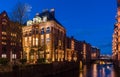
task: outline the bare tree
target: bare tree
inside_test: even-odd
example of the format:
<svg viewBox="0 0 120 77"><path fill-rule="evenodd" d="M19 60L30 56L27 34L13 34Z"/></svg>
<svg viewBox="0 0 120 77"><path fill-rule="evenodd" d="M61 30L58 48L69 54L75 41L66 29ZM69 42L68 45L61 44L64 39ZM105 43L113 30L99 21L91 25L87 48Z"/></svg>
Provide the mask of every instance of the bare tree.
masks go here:
<svg viewBox="0 0 120 77"><path fill-rule="evenodd" d="M28 17L29 12L30 12L32 7L28 4L23 3L19 2L13 7L13 9L10 16L12 21L17 22L21 23L19 24L24 24L26 21Z"/></svg>

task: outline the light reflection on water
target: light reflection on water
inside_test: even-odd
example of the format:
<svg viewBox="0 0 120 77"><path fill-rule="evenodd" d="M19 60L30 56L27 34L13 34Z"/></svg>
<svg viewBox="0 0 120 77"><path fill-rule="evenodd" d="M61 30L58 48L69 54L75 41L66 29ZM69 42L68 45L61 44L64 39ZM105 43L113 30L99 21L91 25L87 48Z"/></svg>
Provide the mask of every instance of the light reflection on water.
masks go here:
<svg viewBox="0 0 120 77"><path fill-rule="evenodd" d="M79 76L80 77L116 77L115 74L116 74L112 64L108 64L110 65L106 64L102 65L94 64L90 66L90 69L89 66L85 65L83 68L83 71L80 71Z"/></svg>
<svg viewBox="0 0 120 77"><path fill-rule="evenodd" d="M57 75L53 76L48 76L51 77L120 77L120 72L116 72L112 64L106 64L102 65L98 64L94 64L90 65L84 65L83 70L79 71L71 71Z"/></svg>

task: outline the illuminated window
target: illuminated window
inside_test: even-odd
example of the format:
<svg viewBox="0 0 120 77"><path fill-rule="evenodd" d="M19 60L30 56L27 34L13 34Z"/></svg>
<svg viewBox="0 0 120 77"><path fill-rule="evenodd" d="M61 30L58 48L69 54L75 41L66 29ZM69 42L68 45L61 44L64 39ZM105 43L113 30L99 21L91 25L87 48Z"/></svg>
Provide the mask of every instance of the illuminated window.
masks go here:
<svg viewBox="0 0 120 77"><path fill-rule="evenodd" d="M44 28L41 29L41 34L44 34Z"/></svg>
<svg viewBox="0 0 120 77"><path fill-rule="evenodd" d="M31 37L29 37L29 44L31 47Z"/></svg>
<svg viewBox="0 0 120 77"><path fill-rule="evenodd" d="M46 34L46 38L50 38L50 34Z"/></svg>
<svg viewBox="0 0 120 77"><path fill-rule="evenodd" d="M6 22L2 22L2 25L6 25Z"/></svg>
<svg viewBox="0 0 120 77"><path fill-rule="evenodd" d="M41 39L44 39L44 35L41 35Z"/></svg>
<svg viewBox="0 0 120 77"><path fill-rule="evenodd" d="M47 20L47 16L44 16L43 18L43 22L46 22Z"/></svg>
<svg viewBox="0 0 120 77"><path fill-rule="evenodd" d="M33 46L35 46L35 38L33 38Z"/></svg>
<svg viewBox="0 0 120 77"><path fill-rule="evenodd" d="M31 55L31 59L34 59L34 55Z"/></svg>
<svg viewBox="0 0 120 77"><path fill-rule="evenodd" d="M46 33L50 33L50 27L47 27L46 29Z"/></svg>
<svg viewBox="0 0 120 77"><path fill-rule="evenodd" d="M6 37L2 37L3 40L6 40Z"/></svg>
<svg viewBox="0 0 120 77"><path fill-rule="evenodd" d="M2 58L7 58L6 54L2 54Z"/></svg>
<svg viewBox="0 0 120 77"><path fill-rule="evenodd" d="M30 21L27 21L27 26L29 26L33 24L32 20L28 20Z"/></svg>
<svg viewBox="0 0 120 77"><path fill-rule="evenodd" d="M25 37L25 46L27 46L27 37Z"/></svg>
<svg viewBox="0 0 120 77"><path fill-rule="evenodd" d="M38 46L38 38L36 38L36 46Z"/></svg>
<svg viewBox="0 0 120 77"><path fill-rule="evenodd" d="M16 37L16 34L13 35Z"/></svg>
<svg viewBox="0 0 120 77"><path fill-rule="evenodd" d="M13 36L12 32L11 35L12 36Z"/></svg>
<svg viewBox="0 0 120 77"><path fill-rule="evenodd" d="M6 32L2 32L2 35L6 35Z"/></svg>
<svg viewBox="0 0 120 77"><path fill-rule="evenodd" d="M6 25L7 24L7 20L6 19L2 19L2 25Z"/></svg>
<svg viewBox="0 0 120 77"><path fill-rule="evenodd" d="M34 18L33 19L33 23L36 23L34 24L39 23L41 22L41 18L38 16Z"/></svg>
<svg viewBox="0 0 120 77"><path fill-rule="evenodd" d="M46 43L49 43L50 42L50 38L46 38Z"/></svg>
<svg viewBox="0 0 120 77"><path fill-rule="evenodd" d="M32 31L30 31L29 34L30 37L32 35Z"/></svg>
<svg viewBox="0 0 120 77"><path fill-rule="evenodd" d="M40 23L42 21L40 17L38 15L36 18L37 23Z"/></svg>
<svg viewBox="0 0 120 77"><path fill-rule="evenodd" d="M12 54L12 59L16 59L17 58L16 54Z"/></svg>
<svg viewBox="0 0 120 77"><path fill-rule="evenodd" d="M41 39L41 45L44 45L44 39Z"/></svg>
<svg viewBox="0 0 120 77"><path fill-rule="evenodd" d="M59 40L58 44L59 42L59 46L63 45L61 44L61 40Z"/></svg>
<svg viewBox="0 0 120 77"><path fill-rule="evenodd" d="M74 40L72 40L71 43L71 49L74 50Z"/></svg>
<svg viewBox="0 0 120 77"><path fill-rule="evenodd" d="M6 45L6 42L2 42L3 45Z"/></svg>

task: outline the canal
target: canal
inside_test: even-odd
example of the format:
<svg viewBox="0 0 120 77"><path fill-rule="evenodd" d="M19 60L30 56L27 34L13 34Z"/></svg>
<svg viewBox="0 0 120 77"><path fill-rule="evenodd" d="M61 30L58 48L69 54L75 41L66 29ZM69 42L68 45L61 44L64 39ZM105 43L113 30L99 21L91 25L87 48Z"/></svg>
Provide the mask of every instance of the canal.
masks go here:
<svg viewBox="0 0 120 77"><path fill-rule="evenodd" d="M49 76L52 77L120 77L120 71L116 70L115 69L112 63L110 64L96 64L88 65L84 65L83 70L79 70L66 72L53 76Z"/></svg>

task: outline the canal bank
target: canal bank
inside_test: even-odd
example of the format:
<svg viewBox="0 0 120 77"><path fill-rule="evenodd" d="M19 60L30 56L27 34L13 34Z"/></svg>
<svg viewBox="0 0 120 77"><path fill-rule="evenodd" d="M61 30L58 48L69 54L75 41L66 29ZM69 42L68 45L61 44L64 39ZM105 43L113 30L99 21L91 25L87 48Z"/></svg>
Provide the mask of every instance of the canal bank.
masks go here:
<svg viewBox="0 0 120 77"><path fill-rule="evenodd" d="M53 75L60 74L60 73L72 70L74 70L78 69L79 71L79 63L73 62L56 62L52 63L46 64L41 64L29 65L15 66L13 67L13 71L4 73L0 73L0 77L43 77Z"/></svg>
<svg viewBox="0 0 120 77"><path fill-rule="evenodd" d="M77 70L73 71L74 70L69 71L54 75L50 76L46 76L49 77L120 77L120 72L115 69L112 63L110 64L102 64L95 63L91 64L83 65L83 70L79 71L81 70Z"/></svg>

